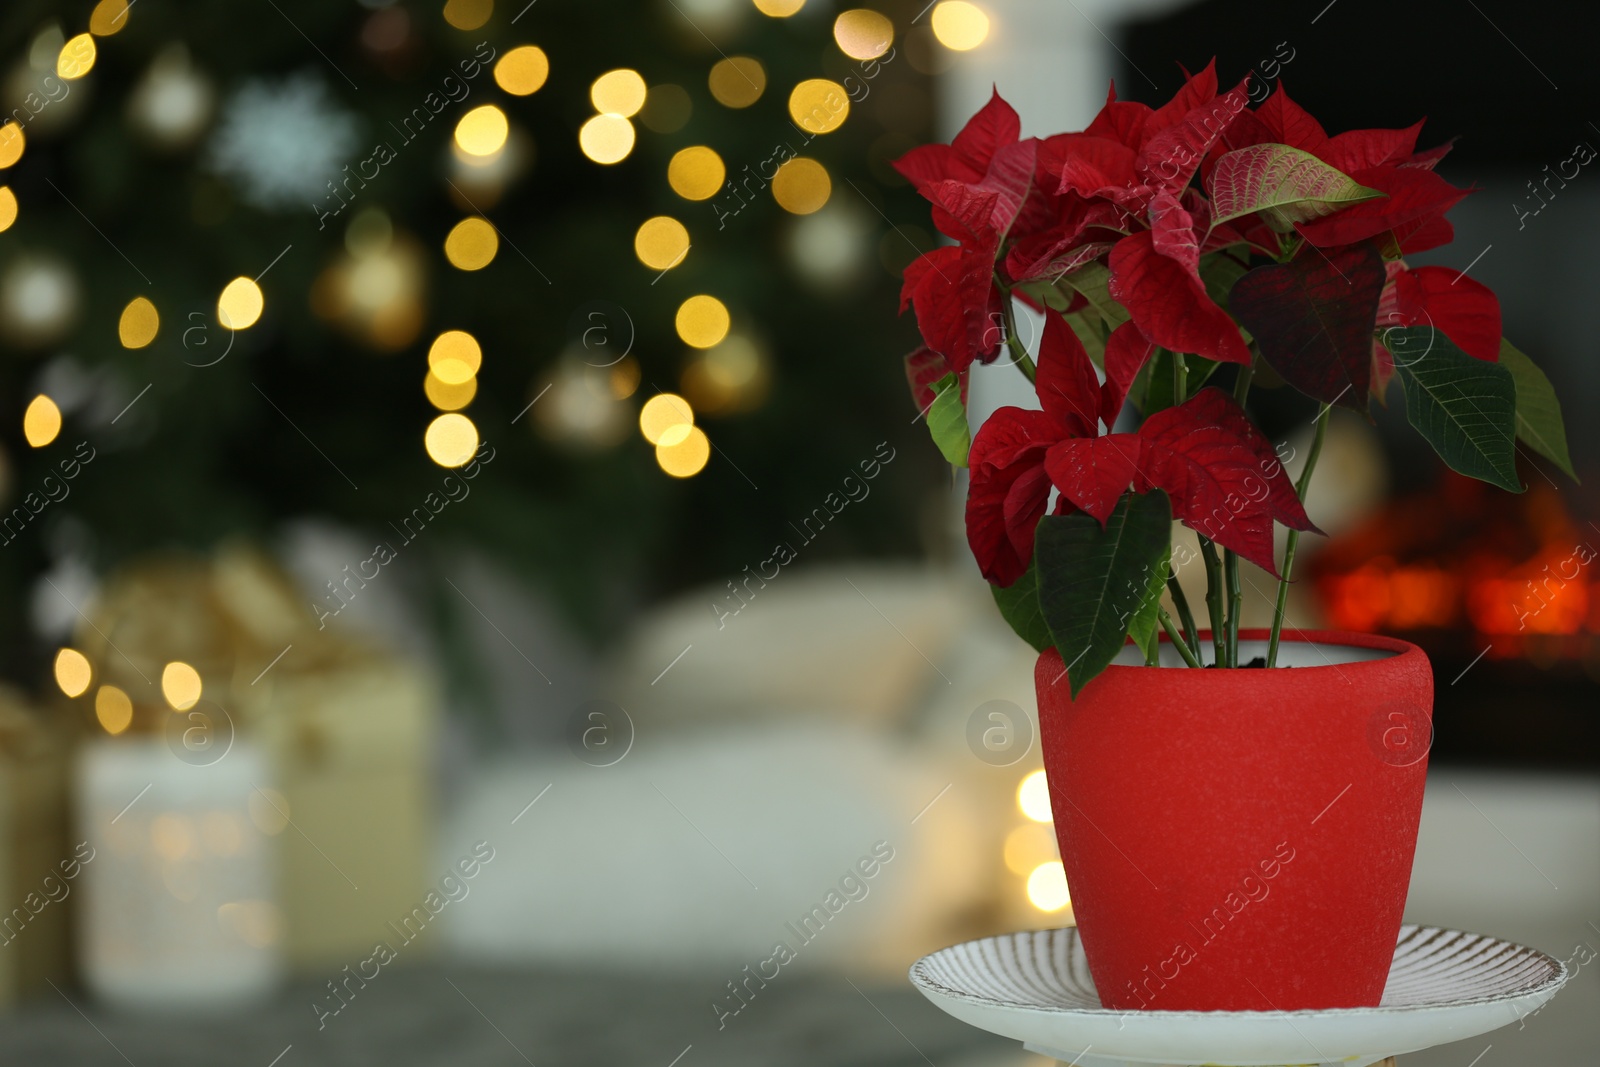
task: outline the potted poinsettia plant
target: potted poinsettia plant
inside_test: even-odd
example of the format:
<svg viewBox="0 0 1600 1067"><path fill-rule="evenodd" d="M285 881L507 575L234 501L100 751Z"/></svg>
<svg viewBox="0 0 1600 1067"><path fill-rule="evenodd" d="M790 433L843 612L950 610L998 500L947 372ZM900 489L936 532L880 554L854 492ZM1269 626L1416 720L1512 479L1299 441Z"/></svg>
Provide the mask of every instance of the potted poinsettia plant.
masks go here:
<svg viewBox="0 0 1600 1067"><path fill-rule="evenodd" d="M1082 942L1103 1004L1120 1009L1299 1009L1377 1005L1382 994L1409 884L1431 727L1432 671L1418 647L1385 636L1299 631L1283 610L1300 535L1319 532L1302 504L1335 406L1366 414L1398 390L1417 433L1455 470L1518 493L1518 443L1572 474L1558 404L1548 379L1502 336L1496 296L1464 272L1408 264L1406 257L1451 241L1447 211L1467 194L1434 172L1450 146L1418 151L1419 127L1328 133L1280 87L1253 109L1246 83L1220 92L1213 63L1159 108L1110 98L1085 131L1022 139L1016 112L996 95L949 144L918 147L896 165L932 205L933 222L951 241L906 268L901 309L912 307L924 344L905 361L912 392L943 455L971 473L965 514L970 547L1006 621L1040 652L1036 674L1041 732L1059 842ZM1319 401L1314 440L1295 483L1248 413L1252 385L1271 377ZM1034 385L1038 407L1002 407L971 432L964 403L972 364L1009 361ZM1200 612L1174 577L1172 521L1195 531L1208 585ZM1240 632L1247 563L1278 583L1271 630ZM1045 316L1034 351L1017 332L1017 301ZM1282 556L1275 553L1275 523L1288 528Z"/></svg>

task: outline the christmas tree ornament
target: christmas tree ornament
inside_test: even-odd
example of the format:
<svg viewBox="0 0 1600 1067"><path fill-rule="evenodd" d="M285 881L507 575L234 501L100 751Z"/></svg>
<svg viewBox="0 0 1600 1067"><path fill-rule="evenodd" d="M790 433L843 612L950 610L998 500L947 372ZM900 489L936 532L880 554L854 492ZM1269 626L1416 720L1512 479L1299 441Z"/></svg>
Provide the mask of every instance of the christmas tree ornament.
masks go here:
<svg viewBox="0 0 1600 1067"><path fill-rule="evenodd" d="M323 77L313 71L305 71L276 80L249 79L227 100L207 151L208 167L229 179L245 202L266 211L301 210L325 198L334 187L349 183L347 160L355 153L359 126L357 119L334 100ZM355 175L358 187L365 184Z"/></svg>

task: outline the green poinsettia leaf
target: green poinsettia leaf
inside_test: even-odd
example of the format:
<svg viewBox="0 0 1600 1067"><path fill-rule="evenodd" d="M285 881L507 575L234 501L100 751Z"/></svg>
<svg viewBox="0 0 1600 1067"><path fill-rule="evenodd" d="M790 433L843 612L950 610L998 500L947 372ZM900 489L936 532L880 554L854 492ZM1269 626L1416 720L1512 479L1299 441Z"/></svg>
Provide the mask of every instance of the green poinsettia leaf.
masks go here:
<svg viewBox="0 0 1600 1067"><path fill-rule="evenodd" d="M1005 587L992 585L991 591L1002 616L1017 635L1037 651L1043 652L1054 643L1039 602L1036 564L1032 564L1014 584Z"/></svg>
<svg viewBox="0 0 1600 1067"><path fill-rule="evenodd" d="M1170 572L1170 556L1171 548L1170 539L1156 566L1152 568L1146 576L1146 586L1143 592L1143 599L1129 620L1129 636L1148 658L1154 657L1159 644L1160 625L1159 614L1167 577Z"/></svg>
<svg viewBox="0 0 1600 1067"><path fill-rule="evenodd" d="M1548 378L1527 356L1502 338L1498 363L1510 371L1515 386L1516 402L1516 436L1536 452L1553 462L1574 481L1578 481L1571 462L1561 410L1557 396Z"/></svg>
<svg viewBox="0 0 1600 1067"><path fill-rule="evenodd" d="M1037 278L1018 283L1014 286L1015 290L1054 310L1064 313L1072 301L1075 291L1068 288L1064 289L1054 280L1047 278Z"/></svg>
<svg viewBox="0 0 1600 1067"><path fill-rule="evenodd" d="M966 468L971 445L971 434L957 376L951 372L933 383L935 398L927 413L927 422L934 442L948 462L955 466Z"/></svg>
<svg viewBox="0 0 1600 1067"><path fill-rule="evenodd" d="M1266 143L1249 146L1223 154L1212 168L1207 184L1211 195L1212 226L1258 212L1269 227L1281 233L1292 232L1294 225L1327 215L1351 204L1387 195L1363 186L1308 152L1282 144Z"/></svg>
<svg viewBox="0 0 1600 1067"><path fill-rule="evenodd" d="M1408 419L1448 465L1459 473L1486 481L1513 492L1524 491L1515 468L1515 447L1517 394L1511 371L1505 366L1472 358L1452 343L1442 332L1425 325L1387 330L1382 339L1392 355L1405 394Z"/></svg>
<svg viewBox="0 0 1600 1067"><path fill-rule="evenodd" d="M1157 348L1139 372L1128 390L1127 400L1146 417L1175 405L1174 359L1178 357L1168 350ZM1184 357L1186 370L1186 390L1192 396L1220 366L1218 362L1188 353Z"/></svg>
<svg viewBox="0 0 1600 1067"><path fill-rule="evenodd" d="M1066 285L1084 297L1100 316L1109 330L1114 330L1129 319L1129 312L1109 294L1110 270L1106 264L1094 261L1062 277L1058 284Z"/></svg>
<svg viewBox="0 0 1600 1067"><path fill-rule="evenodd" d="M1146 610L1151 587L1165 578L1165 561L1170 554L1171 504L1161 490L1143 494L1124 493L1104 525L1085 513L1042 517L1035 536L1040 608L1068 673L1071 694L1074 699L1086 683L1105 669L1124 646L1137 615Z"/></svg>
<svg viewBox="0 0 1600 1067"><path fill-rule="evenodd" d="M1103 369L1106 338L1099 313L1088 307L1084 307L1075 312L1064 314L1063 317L1075 334L1096 367Z"/></svg>

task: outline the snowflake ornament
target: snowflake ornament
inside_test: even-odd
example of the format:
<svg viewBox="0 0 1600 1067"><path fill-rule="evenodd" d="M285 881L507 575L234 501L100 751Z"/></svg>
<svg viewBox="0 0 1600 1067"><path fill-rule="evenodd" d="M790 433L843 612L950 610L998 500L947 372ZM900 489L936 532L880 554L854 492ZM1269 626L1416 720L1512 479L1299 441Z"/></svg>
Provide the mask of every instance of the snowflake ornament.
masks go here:
<svg viewBox="0 0 1600 1067"><path fill-rule="evenodd" d="M209 168L231 180L245 201L269 212L303 207L321 195L357 146L358 123L355 116L337 106L321 77L304 71L276 81L253 80L244 84L225 105L221 121L209 147Z"/></svg>

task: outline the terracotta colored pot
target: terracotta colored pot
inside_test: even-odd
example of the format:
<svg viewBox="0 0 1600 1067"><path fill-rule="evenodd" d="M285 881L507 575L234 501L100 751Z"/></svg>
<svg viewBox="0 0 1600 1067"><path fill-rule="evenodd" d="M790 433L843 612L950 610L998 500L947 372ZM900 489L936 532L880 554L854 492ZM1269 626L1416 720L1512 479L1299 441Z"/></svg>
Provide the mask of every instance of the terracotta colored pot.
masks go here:
<svg viewBox="0 0 1600 1067"><path fill-rule="evenodd" d="M1404 908L1420 817L1431 724L1432 671L1424 652L1408 642L1370 635L1310 631L1284 638L1276 670L1184 668L1171 647L1163 647L1163 668L1144 667L1132 648L1071 700L1057 652L1041 654L1036 671L1043 751L1060 849L1091 974L1105 1008L1183 1010L1287 1010L1377 1006L1382 995ZM1265 653L1265 630L1241 634L1241 660Z"/></svg>

